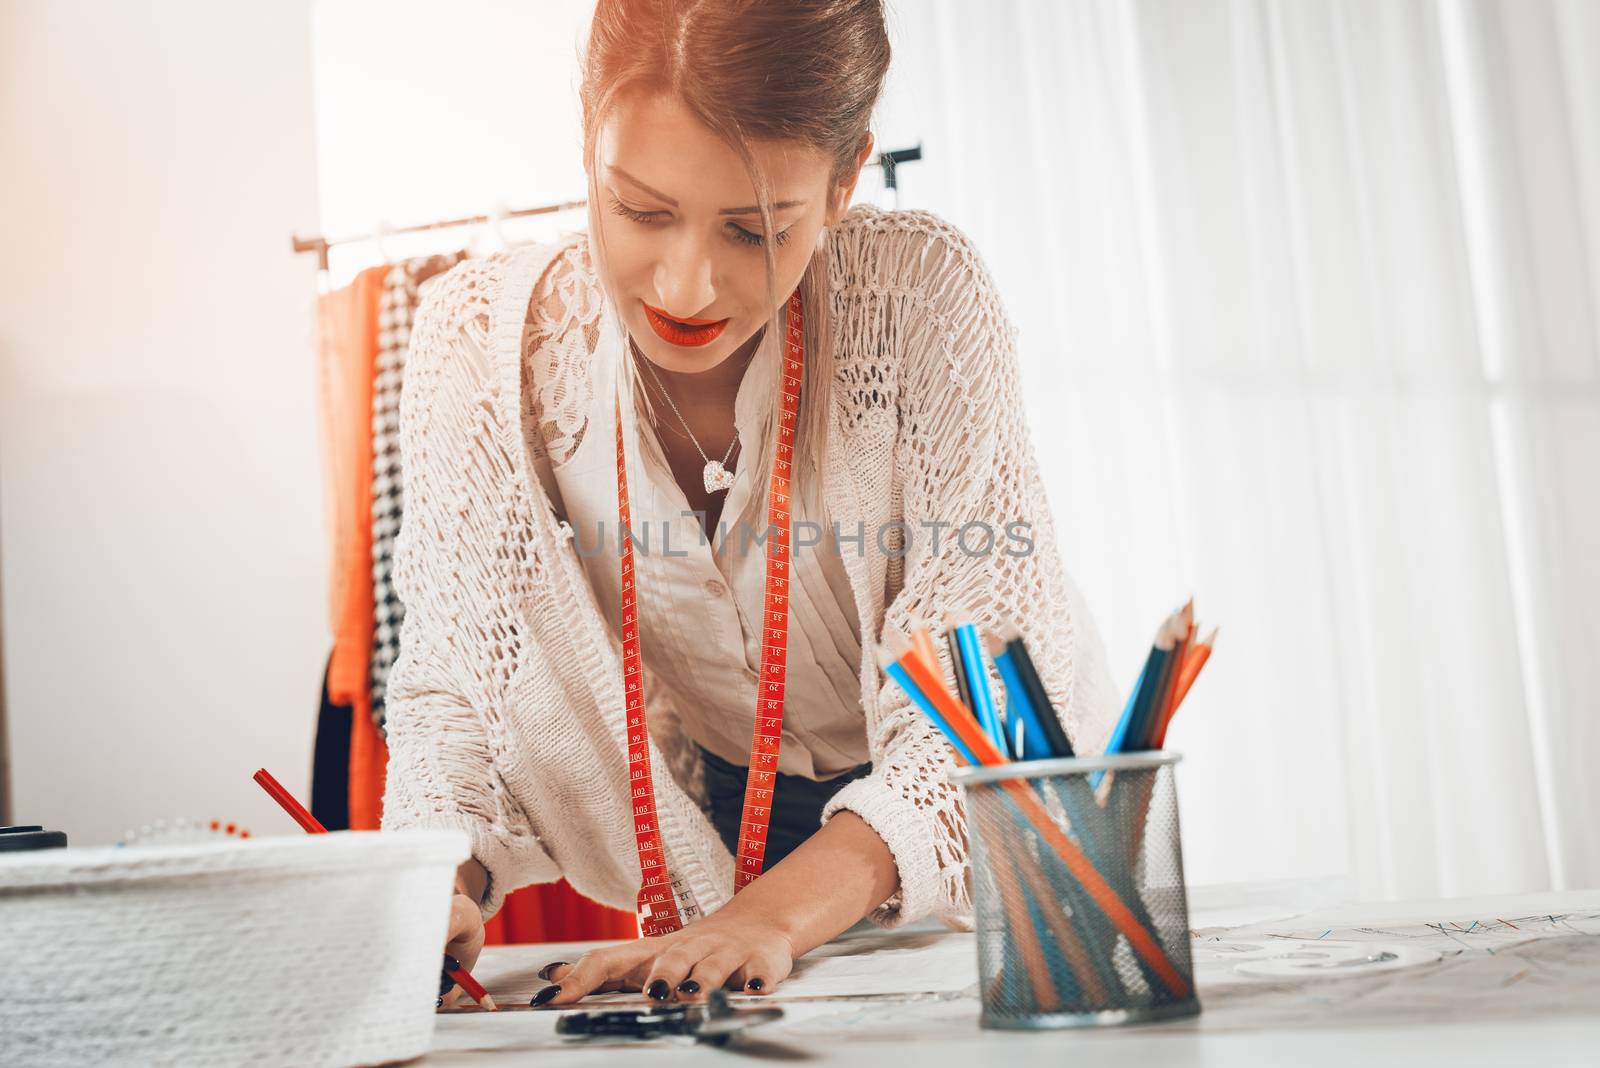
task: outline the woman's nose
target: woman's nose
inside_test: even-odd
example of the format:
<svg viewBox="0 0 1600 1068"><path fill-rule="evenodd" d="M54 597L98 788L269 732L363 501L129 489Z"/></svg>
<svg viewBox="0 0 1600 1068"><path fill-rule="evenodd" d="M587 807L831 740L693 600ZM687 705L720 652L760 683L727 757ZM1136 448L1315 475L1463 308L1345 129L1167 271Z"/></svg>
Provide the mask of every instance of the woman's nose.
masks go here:
<svg viewBox="0 0 1600 1068"><path fill-rule="evenodd" d="M701 317L702 313L711 309L716 297L711 257L699 242L688 236L674 243L672 249L657 266L654 279L658 306L668 314L688 318Z"/></svg>

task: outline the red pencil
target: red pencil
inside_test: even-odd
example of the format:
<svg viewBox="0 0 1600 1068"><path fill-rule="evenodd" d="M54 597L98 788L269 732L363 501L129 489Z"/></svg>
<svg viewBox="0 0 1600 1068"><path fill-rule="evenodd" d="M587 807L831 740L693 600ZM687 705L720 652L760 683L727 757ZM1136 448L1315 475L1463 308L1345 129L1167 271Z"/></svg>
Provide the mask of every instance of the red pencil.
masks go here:
<svg viewBox="0 0 1600 1068"><path fill-rule="evenodd" d="M328 833L325 827L288 792L266 769L262 768L254 774L253 779L307 832L313 834ZM479 1004L490 1011L495 1011L497 1006L485 989L473 976L452 957L445 955L444 971L470 996Z"/></svg>
<svg viewBox="0 0 1600 1068"><path fill-rule="evenodd" d="M496 1006L486 990L476 979L451 956L445 955L444 971L463 988L463 990L477 1002L493 1010Z"/></svg>
<svg viewBox="0 0 1600 1068"><path fill-rule="evenodd" d="M326 828L287 791L272 775L264 769L258 769L253 778L306 832L315 834L327 833Z"/></svg>

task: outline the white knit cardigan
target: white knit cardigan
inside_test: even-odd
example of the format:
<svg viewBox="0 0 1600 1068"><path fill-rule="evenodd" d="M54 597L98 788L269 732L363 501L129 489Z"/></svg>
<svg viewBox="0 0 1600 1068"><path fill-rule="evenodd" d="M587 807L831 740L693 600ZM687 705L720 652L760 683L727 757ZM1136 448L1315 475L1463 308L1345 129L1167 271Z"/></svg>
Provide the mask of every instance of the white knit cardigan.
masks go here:
<svg viewBox="0 0 1600 1068"><path fill-rule="evenodd" d="M400 423L405 517L394 548L393 579L406 611L387 696L389 762L383 826L464 829L491 880L483 911L492 915L511 888L564 876L581 894L631 910L639 885L626 752L620 644L597 608L571 537L543 490L536 464L563 457L584 428L586 374L603 302L584 233L465 262L432 284L417 315L405 372ZM898 867L899 889L871 918L887 927L934 915L960 925L970 914L965 817L958 789L947 782L953 756L937 731L879 671L874 654L887 626L906 631L914 617L936 622L953 609L986 627L1019 624L1067 731L1081 753L1102 750L1119 706L1093 619L1060 562L1051 517L1025 422L1014 330L977 249L961 231L930 213L857 206L825 234L836 359L824 494L829 520L848 533L866 526L866 551L844 548L862 634L861 707L874 771L835 794L823 816L853 810L884 839ZM705 914L731 895L733 860L702 809L698 763L647 664L646 693L658 814L669 865ZM876 551L875 531L899 521L911 532L903 558ZM995 549L978 555L978 527L962 549L953 534L974 520L997 531ZM1008 556L1005 529L1011 522L1031 523L1032 552ZM936 556L925 522L945 524Z"/></svg>

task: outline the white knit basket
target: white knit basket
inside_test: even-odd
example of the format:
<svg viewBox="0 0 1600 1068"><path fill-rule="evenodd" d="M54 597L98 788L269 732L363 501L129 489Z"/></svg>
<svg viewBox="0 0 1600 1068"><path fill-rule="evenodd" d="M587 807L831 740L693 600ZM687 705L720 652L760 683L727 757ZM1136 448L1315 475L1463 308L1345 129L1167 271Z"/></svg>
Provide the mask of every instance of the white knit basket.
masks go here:
<svg viewBox="0 0 1600 1068"><path fill-rule="evenodd" d="M0 856L0 1061L7 1065L158 1064L340 1066L400 1061L426 1054L431 1041L454 870L470 851L465 835L452 831L356 832L139 848L71 848Z"/></svg>

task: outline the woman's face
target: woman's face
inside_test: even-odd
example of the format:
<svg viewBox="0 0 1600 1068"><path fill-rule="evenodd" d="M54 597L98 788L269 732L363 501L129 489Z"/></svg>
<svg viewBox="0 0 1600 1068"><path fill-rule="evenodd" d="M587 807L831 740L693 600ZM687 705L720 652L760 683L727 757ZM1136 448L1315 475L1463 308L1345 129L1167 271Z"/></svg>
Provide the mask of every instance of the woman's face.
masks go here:
<svg viewBox="0 0 1600 1068"><path fill-rule="evenodd" d="M602 229L612 294L618 300L625 323L645 356L664 369L688 374L710 370L729 358L767 324L773 308L768 299L761 219L752 184L738 156L671 97L655 96L621 99L598 134L599 202L591 208L591 224ZM828 195L829 160L821 153L798 142L753 142L750 147L772 186L778 295L783 299L797 287L825 226L837 223L847 209L855 178Z"/></svg>

